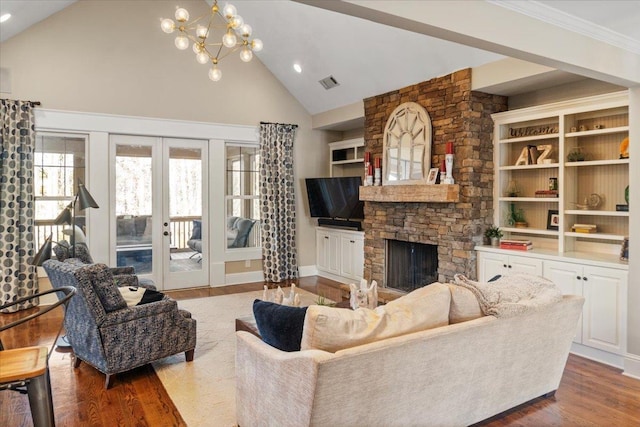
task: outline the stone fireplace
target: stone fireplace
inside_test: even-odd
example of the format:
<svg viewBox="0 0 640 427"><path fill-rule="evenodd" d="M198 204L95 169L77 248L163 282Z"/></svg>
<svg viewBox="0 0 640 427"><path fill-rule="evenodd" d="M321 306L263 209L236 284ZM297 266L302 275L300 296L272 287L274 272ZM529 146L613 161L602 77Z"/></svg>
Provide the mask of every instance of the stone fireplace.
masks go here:
<svg viewBox="0 0 640 427"><path fill-rule="evenodd" d="M375 157L382 157L384 127L390 113L401 103L412 101L421 104L431 116L433 130L432 167L438 167L445 157L445 143L452 140L455 154L453 176L458 187L457 202L432 202L428 197L423 201L398 201L398 197L389 197L390 202L381 197L373 201L365 201L365 229L364 278L376 280L383 286L387 286L385 274L387 240L396 240L437 246L437 281L449 282L457 272L476 279L476 255L473 247L483 242L483 232L493 221L493 146L492 142L493 124L490 114L507 109L507 98L500 96L471 91L471 69L465 69L458 72L364 100L365 114L365 148ZM393 194L394 186L384 187L385 194Z"/></svg>

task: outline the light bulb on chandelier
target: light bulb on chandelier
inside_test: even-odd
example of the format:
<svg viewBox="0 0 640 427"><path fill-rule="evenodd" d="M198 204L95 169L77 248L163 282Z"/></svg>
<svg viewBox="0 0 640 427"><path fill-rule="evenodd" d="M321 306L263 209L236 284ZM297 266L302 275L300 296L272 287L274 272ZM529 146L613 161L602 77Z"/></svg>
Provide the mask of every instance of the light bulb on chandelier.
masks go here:
<svg viewBox="0 0 640 427"><path fill-rule="evenodd" d="M201 64L206 64L210 62L214 65L208 71L209 78L213 81L220 81L222 73L218 66L219 61L231 53L239 50L240 59L244 62L248 62L252 60L254 52L260 52L263 47L263 42L259 39L250 39L253 31L251 26L245 23L243 18L237 14L237 8L228 2L221 11L216 0L214 0L210 13L189 21L189 12L183 8L177 8L175 12L176 23L171 19L161 19L161 31L170 34L176 32L175 45L179 50L186 50L193 42L193 51L196 56L196 61ZM220 30L217 36L214 34L216 30Z"/></svg>

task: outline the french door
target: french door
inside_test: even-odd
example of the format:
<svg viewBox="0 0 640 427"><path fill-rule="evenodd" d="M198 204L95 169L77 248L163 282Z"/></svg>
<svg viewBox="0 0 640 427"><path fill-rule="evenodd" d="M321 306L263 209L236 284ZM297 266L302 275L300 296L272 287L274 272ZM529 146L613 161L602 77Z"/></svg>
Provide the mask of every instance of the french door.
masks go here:
<svg viewBox="0 0 640 427"><path fill-rule="evenodd" d="M208 181L207 152L207 141L170 138L112 135L110 139L111 163L111 247L112 265L134 267L139 275L153 279L160 289L167 290L208 285L208 238L207 185Z"/></svg>

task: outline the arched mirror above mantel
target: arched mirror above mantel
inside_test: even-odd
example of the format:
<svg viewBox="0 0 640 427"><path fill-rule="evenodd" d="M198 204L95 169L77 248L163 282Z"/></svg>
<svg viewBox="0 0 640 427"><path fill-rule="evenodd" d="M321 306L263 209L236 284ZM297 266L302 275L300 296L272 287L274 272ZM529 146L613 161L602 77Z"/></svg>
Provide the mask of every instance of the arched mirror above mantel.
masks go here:
<svg viewBox="0 0 640 427"><path fill-rule="evenodd" d="M432 128L429 114L422 106L414 102L406 102L397 107L391 114L386 124L383 137L383 185L425 184L431 163Z"/></svg>

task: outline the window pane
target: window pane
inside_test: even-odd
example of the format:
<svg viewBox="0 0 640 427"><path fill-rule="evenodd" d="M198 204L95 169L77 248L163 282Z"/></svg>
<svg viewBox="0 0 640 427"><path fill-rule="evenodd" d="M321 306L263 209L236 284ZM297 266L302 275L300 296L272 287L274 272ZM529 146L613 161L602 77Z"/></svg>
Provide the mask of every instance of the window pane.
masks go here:
<svg viewBox="0 0 640 427"><path fill-rule="evenodd" d="M226 204L227 238L227 248L256 247L260 245L259 196L259 148L255 146L243 146L226 145L226 190L227 200Z"/></svg>
<svg viewBox="0 0 640 427"><path fill-rule="evenodd" d="M85 148L86 138L82 136L74 136L37 133L34 157L34 184L36 229L35 234L35 242L37 249L41 246L48 235L53 233L53 240L58 241L63 239L68 240L68 236L63 235L62 230L69 225L54 225L53 221L66 206L73 201L77 185L80 181L85 182ZM84 214L76 212L76 224L86 232Z"/></svg>

